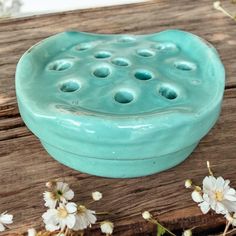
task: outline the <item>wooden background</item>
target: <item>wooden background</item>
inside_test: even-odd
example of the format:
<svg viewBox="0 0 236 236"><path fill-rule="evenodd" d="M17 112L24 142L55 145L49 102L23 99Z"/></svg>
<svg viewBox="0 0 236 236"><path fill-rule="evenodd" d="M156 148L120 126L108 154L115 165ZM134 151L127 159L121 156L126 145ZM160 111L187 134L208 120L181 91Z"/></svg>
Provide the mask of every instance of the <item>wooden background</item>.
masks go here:
<svg viewBox="0 0 236 236"><path fill-rule="evenodd" d="M104 196L102 201L89 206L98 211L108 211L115 214L108 217L115 223L114 235L155 235L155 227L145 222L140 215L143 210L148 210L165 225L177 233L184 229L196 226L195 235L207 235L213 232L220 232L225 222L222 216L210 215L202 215L195 203L191 200L190 192L183 187L184 179L189 178L200 184L203 178L207 174L206 163L207 159L211 162L216 175L222 175L232 181L232 186L236 187L236 77L236 22L213 9L211 1L207 0L191 1L187 0L171 1L159 0L140 4L75 11L48 15L0 21L0 212L7 210L14 215L14 224L10 225L10 229L0 235L13 235L13 233L24 233L29 227L43 228L41 214L45 211L42 198L45 182L51 179L60 179L69 183L76 194L75 201L86 204L91 200L90 193L95 190L101 191ZM221 116L216 126L201 142L190 158L177 167L165 172L148 177L132 179L108 179L91 176L77 172L66 167L53 160L44 150L39 141L25 126L19 115L15 96L14 75L17 62L24 51L37 42L53 34L70 29L100 33L131 33L140 34L156 32L169 28L176 28L186 30L203 37L214 45L218 50L226 69L227 77L226 88ZM101 235L96 226L90 235ZM229 1L225 1L231 11Z"/></svg>

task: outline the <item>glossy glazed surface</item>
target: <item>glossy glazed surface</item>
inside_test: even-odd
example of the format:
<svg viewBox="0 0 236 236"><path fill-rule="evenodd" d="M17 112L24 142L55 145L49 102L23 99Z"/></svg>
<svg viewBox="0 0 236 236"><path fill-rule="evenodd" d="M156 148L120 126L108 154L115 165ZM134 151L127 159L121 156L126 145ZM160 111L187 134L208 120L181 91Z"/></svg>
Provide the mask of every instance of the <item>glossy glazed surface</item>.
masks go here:
<svg viewBox="0 0 236 236"><path fill-rule="evenodd" d="M16 91L21 114L26 124L41 140L48 152L59 161L73 168L100 176L119 177L135 177L154 173L172 167L186 158L201 139L215 123L219 115L224 88L224 69L214 48L198 37L186 32L175 30L170 30L149 35L99 35L76 32L67 32L53 36L34 46L25 53L17 66L16 79Z"/></svg>

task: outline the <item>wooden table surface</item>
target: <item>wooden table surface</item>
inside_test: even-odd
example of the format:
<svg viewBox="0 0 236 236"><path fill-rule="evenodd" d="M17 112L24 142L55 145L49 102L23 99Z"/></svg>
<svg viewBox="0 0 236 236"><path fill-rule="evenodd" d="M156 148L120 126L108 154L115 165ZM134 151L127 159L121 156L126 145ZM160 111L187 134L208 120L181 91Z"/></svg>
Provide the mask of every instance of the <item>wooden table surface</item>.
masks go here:
<svg viewBox="0 0 236 236"><path fill-rule="evenodd" d="M76 11L17 19L0 20L0 27L0 212L7 210L14 215L14 224L10 225L10 229L0 235L13 235L13 233L24 233L29 227L43 228L41 215L45 210L42 198L45 182L58 178L69 183L76 194L75 201L86 203L90 201L90 193L95 190L101 191L105 197L101 201L90 206L97 211L108 211L115 214L109 217L115 224L114 235L155 235L155 227L142 219L141 214L142 210L148 210L165 225L176 232L195 226L196 235L208 235L210 231L220 232L225 222L222 216L210 215L202 215L199 209L191 199L190 192L183 187L184 179L193 178L195 182L201 183L203 177L207 175L206 163L208 159L211 163L216 175L222 175L232 181L232 186L236 188L236 49L236 23L211 7L213 2L206 0L192 1L186 0L172 1L157 0L159 1L120 6ZM96 177L80 173L62 165L52 159L45 151L38 140L27 128L20 117L15 96L14 75L17 62L22 54L32 45L41 40L56 33L68 30L75 30L102 33L127 33L142 34L156 32L168 28L176 28L189 31L206 39L216 47L226 68L227 80L222 112L219 120L215 126L186 161L173 169L147 177L131 179L111 179ZM101 235L96 226L89 235Z"/></svg>

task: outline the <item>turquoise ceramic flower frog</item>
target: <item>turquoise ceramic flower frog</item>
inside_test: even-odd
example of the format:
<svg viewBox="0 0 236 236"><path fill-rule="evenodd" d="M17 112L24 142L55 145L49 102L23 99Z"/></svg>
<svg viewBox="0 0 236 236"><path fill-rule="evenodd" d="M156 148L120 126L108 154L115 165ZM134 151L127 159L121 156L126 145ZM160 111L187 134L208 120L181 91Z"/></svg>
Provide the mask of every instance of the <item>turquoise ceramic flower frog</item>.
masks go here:
<svg viewBox="0 0 236 236"><path fill-rule="evenodd" d="M60 162L76 170L100 176L125 178L149 175L168 169L178 164L188 157L197 145L201 138L205 136L215 123L219 115L223 96L225 75L223 66L215 50L212 46L193 34L176 30L168 30L159 33L147 35L104 35L75 32L65 32L46 39L31 48L23 55L18 64L16 74L16 92L21 115L27 126L41 141L48 153Z"/></svg>

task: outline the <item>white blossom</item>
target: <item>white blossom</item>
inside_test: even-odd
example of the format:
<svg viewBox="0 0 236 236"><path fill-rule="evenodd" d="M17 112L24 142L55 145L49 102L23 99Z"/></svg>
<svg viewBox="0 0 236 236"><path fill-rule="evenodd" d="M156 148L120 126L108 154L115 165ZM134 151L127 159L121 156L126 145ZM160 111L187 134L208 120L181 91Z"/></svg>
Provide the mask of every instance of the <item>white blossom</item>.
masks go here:
<svg viewBox="0 0 236 236"><path fill-rule="evenodd" d="M205 214L211 209L215 211L218 214L226 214L232 212L236 212L236 193L235 189L231 188L229 185L230 181L229 180L225 180L221 177L216 178L213 176L208 176L204 178L203 183L203 192L202 199L200 195L197 196L197 193L194 194L193 200L200 204L199 205L199 206L202 212Z"/></svg>
<svg viewBox="0 0 236 236"><path fill-rule="evenodd" d="M28 236L36 236L37 234L36 230L33 228L29 229L28 230Z"/></svg>
<svg viewBox="0 0 236 236"><path fill-rule="evenodd" d="M112 222L108 221L105 221L101 222L100 226L102 233L104 233L110 235L113 233L114 225Z"/></svg>
<svg viewBox="0 0 236 236"><path fill-rule="evenodd" d="M78 207L76 217L76 221L74 226L73 229L74 231L83 230L85 229L92 224L94 224L95 223L97 219L95 215L95 211L90 210L85 207L86 206L81 205L79 206Z"/></svg>
<svg viewBox="0 0 236 236"><path fill-rule="evenodd" d="M152 216L149 211L145 211L142 213L142 217L146 220L148 220L152 218Z"/></svg>
<svg viewBox="0 0 236 236"><path fill-rule="evenodd" d="M5 230L6 226L6 225L14 223L13 222L13 215L9 214L6 213L8 212L5 212L1 214L0 217L0 232L3 232Z"/></svg>
<svg viewBox="0 0 236 236"><path fill-rule="evenodd" d="M192 232L189 228L188 230L185 230L182 235L183 236L192 236Z"/></svg>
<svg viewBox="0 0 236 236"><path fill-rule="evenodd" d="M74 203L72 202L64 204L62 203L59 204L59 208L58 206L57 209L53 209L51 208L49 209L42 215L44 223L45 223L46 230L51 231L60 230L58 229L64 230L65 227L67 227L71 230L74 226L76 221L76 217L75 215L77 211L77 205Z"/></svg>
<svg viewBox="0 0 236 236"><path fill-rule="evenodd" d="M102 199L102 193L98 192L100 191L94 191L96 192L92 192L92 197L94 201L100 201L98 200Z"/></svg>
<svg viewBox="0 0 236 236"><path fill-rule="evenodd" d="M74 192L70 189L68 184L63 182L55 182L57 183L50 185L49 183L51 182L49 182L45 185L51 188L51 191L45 191L44 194L45 206L51 208L55 208L57 203L60 202L65 203L69 200L71 200L74 196Z"/></svg>

